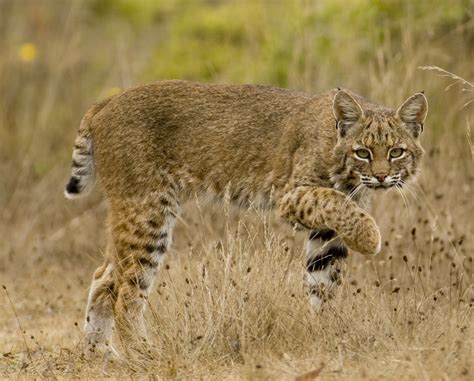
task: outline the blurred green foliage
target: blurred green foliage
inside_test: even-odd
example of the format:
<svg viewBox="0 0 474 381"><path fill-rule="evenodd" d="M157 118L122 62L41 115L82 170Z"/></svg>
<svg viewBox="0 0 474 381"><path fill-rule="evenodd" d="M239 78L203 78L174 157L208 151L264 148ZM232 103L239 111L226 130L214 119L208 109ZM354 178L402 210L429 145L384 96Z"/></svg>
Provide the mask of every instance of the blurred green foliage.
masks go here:
<svg viewBox="0 0 474 381"><path fill-rule="evenodd" d="M0 0L0 45L4 54L0 57L0 140L3 144L0 157L16 158L7 162L5 173L15 173L18 167L28 168L31 177L40 178L53 167L68 160L75 130L85 110L94 102L136 85L157 80L177 78L210 82L270 84L314 93L338 86L350 88L378 102L394 107L413 91L427 90L431 110L446 110L438 115L430 111L430 135L438 139L448 130L444 119L456 120L463 135L465 121L458 111L469 99L466 91L447 107L444 93L445 81L434 81L417 67L434 64L470 79L474 77L474 0L167 0L86 0L82 1L34 0ZM35 144L40 136L43 144Z"/></svg>
<svg viewBox="0 0 474 381"><path fill-rule="evenodd" d="M433 39L466 19L473 6L473 0L433 0L429 1L387 0L324 0L314 1L292 0L259 1L243 0L225 1L207 0L93 0L90 6L98 16L105 18L120 18L140 29L152 25L159 26L160 33L150 37L156 39L150 60L142 72L142 80L169 78L204 80L215 80L224 79L231 82L258 82L286 86L292 73L296 76L306 70L312 70L323 61L332 65L334 74L343 71L349 60L355 64L362 64L372 59L377 49L387 45L400 44L403 40L403 32L408 30L415 35L417 45Z"/></svg>

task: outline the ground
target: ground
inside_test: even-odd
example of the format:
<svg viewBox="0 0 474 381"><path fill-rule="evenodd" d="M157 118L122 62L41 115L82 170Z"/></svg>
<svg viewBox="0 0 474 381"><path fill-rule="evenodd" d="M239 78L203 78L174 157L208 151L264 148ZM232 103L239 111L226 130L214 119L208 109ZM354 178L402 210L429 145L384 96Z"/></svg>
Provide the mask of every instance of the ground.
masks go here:
<svg viewBox="0 0 474 381"><path fill-rule="evenodd" d="M418 189L416 199L408 196L409 208L404 208L402 198L397 194L377 194L375 213L384 235L384 248L378 256L369 258L351 252L340 289L321 314L313 314L308 307L304 282L304 257L302 246L305 236L281 226L273 216L256 211L238 212L224 205L217 207L192 203L186 208L176 233L175 243L157 280L157 287L150 299L147 319L151 333L148 357L108 362L100 358L88 361L82 354L82 326L88 285L94 268L100 263L104 239L101 227L107 207L98 191L91 199L73 204L53 195L58 211L70 214L72 218L53 230L54 218L47 234L31 237L35 241L27 259L13 250L1 263L1 282L5 287L1 295L1 368L1 375L18 378L39 377L121 378L125 374L132 378L138 375L152 374L159 378L206 379L291 379L320 369L320 379L470 379L472 375L472 257L466 254L472 246L469 218L472 208L469 184L463 184L456 192L456 206L447 207L450 194L443 191L431 196ZM30 234L26 225L22 233Z"/></svg>

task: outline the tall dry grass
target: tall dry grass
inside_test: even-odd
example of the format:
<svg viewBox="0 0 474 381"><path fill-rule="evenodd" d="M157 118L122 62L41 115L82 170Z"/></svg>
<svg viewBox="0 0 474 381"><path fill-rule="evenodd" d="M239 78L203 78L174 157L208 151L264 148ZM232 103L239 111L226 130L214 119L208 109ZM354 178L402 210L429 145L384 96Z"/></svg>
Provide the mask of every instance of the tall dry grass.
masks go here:
<svg viewBox="0 0 474 381"><path fill-rule="evenodd" d="M396 193L378 194L373 211L382 231L384 246L380 255L368 259L353 252L347 262L343 283L321 315L312 315L307 304L304 285L303 234L294 234L258 210L239 211L191 202L178 225L173 246L149 302L148 317L151 336L146 357L111 363L85 360L81 354L81 328L87 289L93 269L100 263L104 242L103 226L106 208L98 189L90 198L73 203L63 200L62 187L69 174L71 145L81 116L90 104L116 90L140 83L161 25L139 29L118 19L106 22L96 16L88 1L0 1L0 235L0 283L6 287L0 294L0 373L2 378L130 378L141 377L195 379L313 379L343 380L372 379L472 379L473 222L472 104L473 56L472 11L466 19L435 34L420 37L410 13L398 18L403 27L396 41L387 39L371 51L364 63L356 60L358 44L342 53L335 66L308 47L319 31L302 29L289 55L296 58L288 76L288 87L317 92L340 84L394 108L413 91L425 90L431 107L422 140L427 152L421 176L406 192L406 200ZM446 78L419 67L439 66L468 79ZM303 17L318 11L311 3L305 3ZM27 42L33 42L37 55L28 50ZM260 77L250 77L250 81L260 82Z"/></svg>

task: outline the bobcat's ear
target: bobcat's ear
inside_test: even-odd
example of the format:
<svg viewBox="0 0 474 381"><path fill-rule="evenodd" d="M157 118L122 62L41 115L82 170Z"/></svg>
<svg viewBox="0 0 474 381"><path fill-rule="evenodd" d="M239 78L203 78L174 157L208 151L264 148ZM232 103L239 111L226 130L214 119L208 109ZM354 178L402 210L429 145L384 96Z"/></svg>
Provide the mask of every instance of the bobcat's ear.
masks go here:
<svg viewBox="0 0 474 381"><path fill-rule="evenodd" d="M351 127L360 119L364 116L363 110L357 101L347 92L343 90L339 90L336 94L333 101L333 111L336 121L336 127L338 130L341 137L345 136L347 130Z"/></svg>
<svg viewBox="0 0 474 381"><path fill-rule="evenodd" d="M402 121L407 124L412 131L416 138L423 130L423 125L427 115L428 109L428 103L426 98L424 94L421 92L413 95L403 102L396 112L397 117Z"/></svg>

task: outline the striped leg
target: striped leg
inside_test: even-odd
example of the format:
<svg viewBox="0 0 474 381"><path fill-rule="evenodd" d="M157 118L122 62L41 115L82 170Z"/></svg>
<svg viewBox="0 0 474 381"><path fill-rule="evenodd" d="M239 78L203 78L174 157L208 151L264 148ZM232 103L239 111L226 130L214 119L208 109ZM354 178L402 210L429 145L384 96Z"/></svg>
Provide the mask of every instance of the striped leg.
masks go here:
<svg viewBox="0 0 474 381"><path fill-rule="evenodd" d="M319 311L323 303L331 294L337 281L340 269L341 260L347 256L348 252L347 248L342 241L336 237L336 233L332 230L328 229L321 229L319 230L314 230L310 232L306 246L306 253L307 261L306 265L307 271L306 279L309 286L310 299L310 303L314 311Z"/></svg>
<svg viewBox="0 0 474 381"><path fill-rule="evenodd" d="M131 348L130 344L136 343L146 336L145 324L143 315L147 298L152 288L155 276L171 243L173 227L180 206L174 191L170 189L154 193L142 198L121 200L110 200L109 221L109 238L105 263L97 269L94 275L90 290L86 314L85 329L87 353L101 352L116 354L111 344L114 328L118 331L124 349Z"/></svg>
<svg viewBox="0 0 474 381"><path fill-rule="evenodd" d="M178 202L171 192L162 192L141 202L124 208L116 214L116 221L113 225L114 241L117 252L119 267L117 290L117 299L114 310L117 328L122 344L126 348L137 343L146 336L145 321L143 316L146 304L146 300L152 288L156 274L171 243L173 228L178 211Z"/></svg>

